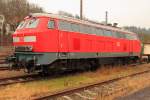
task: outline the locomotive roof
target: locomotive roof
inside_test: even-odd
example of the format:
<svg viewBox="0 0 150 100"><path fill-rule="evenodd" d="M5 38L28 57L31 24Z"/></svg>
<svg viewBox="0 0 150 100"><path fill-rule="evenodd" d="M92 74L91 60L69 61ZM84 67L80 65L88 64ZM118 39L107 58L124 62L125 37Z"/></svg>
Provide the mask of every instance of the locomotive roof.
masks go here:
<svg viewBox="0 0 150 100"><path fill-rule="evenodd" d="M60 15L56 14L46 13L32 13L31 15L34 17L40 17L40 16L53 18L60 19L72 22L83 24L91 26L100 27L104 29L109 30L117 31L126 33L135 34L135 33L128 31L124 29L110 26L104 25L100 23L94 23L84 20L82 20L70 17Z"/></svg>

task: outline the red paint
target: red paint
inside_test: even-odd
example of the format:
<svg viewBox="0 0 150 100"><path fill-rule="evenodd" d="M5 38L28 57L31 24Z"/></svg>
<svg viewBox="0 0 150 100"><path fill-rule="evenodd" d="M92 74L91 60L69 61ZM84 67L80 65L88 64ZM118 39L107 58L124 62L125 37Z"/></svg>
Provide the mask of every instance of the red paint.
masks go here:
<svg viewBox="0 0 150 100"><path fill-rule="evenodd" d="M56 21L55 25L56 29L49 29L47 28L48 22L51 19L47 17L39 17L40 21L39 25L34 29L28 29L16 30L16 31L13 35L13 37L20 37L20 42L16 43L14 43L14 46L31 45L32 45L34 49L33 51L36 52L133 52L140 53L141 49L141 42L138 40L133 40L121 39L109 37L101 36L86 34L82 34L77 32L73 32L63 31L58 30L58 26L57 25L59 20L57 19L52 19ZM36 42L32 42L26 43L23 41L23 37L26 36L35 36L37 37L37 41ZM128 33L124 33L122 34L126 34Z"/></svg>

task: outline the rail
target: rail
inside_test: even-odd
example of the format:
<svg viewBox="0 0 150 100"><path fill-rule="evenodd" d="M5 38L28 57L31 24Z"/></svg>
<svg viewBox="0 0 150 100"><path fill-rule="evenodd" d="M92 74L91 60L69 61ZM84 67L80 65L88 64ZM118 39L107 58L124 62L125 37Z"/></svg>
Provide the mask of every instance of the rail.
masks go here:
<svg viewBox="0 0 150 100"><path fill-rule="evenodd" d="M74 93L76 93L76 95L81 96L81 95L76 92L82 91L86 89L86 90L90 88L94 88L98 86L102 86L102 85L111 83L117 81L124 79L124 78L137 76L145 73L149 73L150 71L150 70L146 70L141 72L140 72L125 76L112 79L104 81L97 82L84 85L82 85L79 87L75 87L60 91L58 91L51 93L53 92L47 93L45 93L40 95L36 95L31 98L34 100L46 100L56 97L61 97L61 96L65 98L68 98L68 100L69 100L69 97L70 96L66 96ZM82 97L85 99L86 99L86 97ZM70 100L72 100L71 97Z"/></svg>

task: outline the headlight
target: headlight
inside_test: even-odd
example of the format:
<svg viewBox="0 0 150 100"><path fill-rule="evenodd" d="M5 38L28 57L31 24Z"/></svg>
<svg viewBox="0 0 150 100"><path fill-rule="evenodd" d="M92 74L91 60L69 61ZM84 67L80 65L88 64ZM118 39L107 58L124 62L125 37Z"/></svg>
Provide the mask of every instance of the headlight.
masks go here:
<svg viewBox="0 0 150 100"><path fill-rule="evenodd" d="M13 37L13 42L19 42L19 37Z"/></svg>
<svg viewBox="0 0 150 100"><path fill-rule="evenodd" d="M25 36L24 38L24 42L36 42L36 36Z"/></svg>

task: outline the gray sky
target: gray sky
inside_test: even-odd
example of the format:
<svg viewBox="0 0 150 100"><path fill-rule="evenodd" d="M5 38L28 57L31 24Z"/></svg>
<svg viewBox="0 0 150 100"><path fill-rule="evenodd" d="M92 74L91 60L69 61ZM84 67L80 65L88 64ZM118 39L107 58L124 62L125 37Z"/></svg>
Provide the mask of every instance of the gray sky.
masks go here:
<svg viewBox="0 0 150 100"><path fill-rule="evenodd" d="M92 20L104 21L105 17L105 11L108 11L109 13L108 18L109 16L109 22L113 23L116 22L120 24L118 25L125 26L130 26L132 25L140 27L145 27L149 28L150 26L150 0L83 0L84 4L83 13L84 11L83 15ZM34 3L38 5L43 8L44 8L45 11L51 13L57 13L59 10L68 12L74 14L72 15L78 14L79 16L80 6L80 0L28 0L29 2Z"/></svg>

